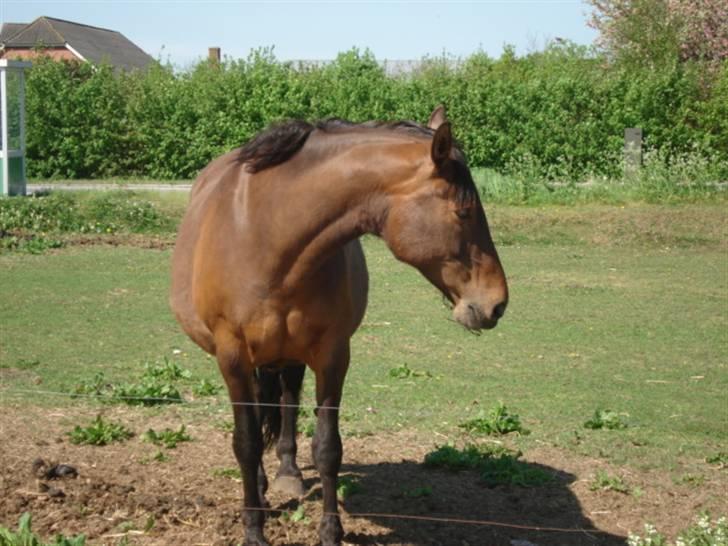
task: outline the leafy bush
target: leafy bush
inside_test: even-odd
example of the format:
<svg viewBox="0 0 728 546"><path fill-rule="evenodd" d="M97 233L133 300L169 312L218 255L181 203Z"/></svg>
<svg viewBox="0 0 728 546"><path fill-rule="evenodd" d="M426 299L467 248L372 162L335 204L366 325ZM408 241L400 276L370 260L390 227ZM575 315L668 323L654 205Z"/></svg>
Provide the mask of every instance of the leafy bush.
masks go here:
<svg viewBox="0 0 728 546"><path fill-rule="evenodd" d="M113 192L109 191L86 199L82 196L66 192L52 193L48 195L24 197L0 197L0 241L14 237L17 245L26 240L26 245L44 245L50 248L58 246L62 242L48 238L45 234L78 233L107 233L128 232L133 233L148 232L172 232L176 226L176 220L158 210L151 202L138 199L133 192Z"/></svg>
<svg viewBox="0 0 728 546"><path fill-rule="evenodd" d="M693 151L712 162L718 157L722 178L728 176L725 164L728 159L728 60L709 69L699 62L674 63L654 69L612 63L592 49L568 44L552 44L544 50L519 57L508 47L497 60L480 52L463 59L442 58L425 59L414 73L388 77L371 52L354 49L340 54L334 61L320 65L301 66L280 62L266 49L255 51L246 59L225 62L214 66L205 61L182 73L158 64L145 72L115 75L107 66L93 71L88 65L37 60L27 78L28 172L31 177L98 178L112 176L140 176L169 179L193 177L212 158L243 143L272 122L288 118L411 119L424 122L432 108L439 103L447 104L454 125L472 166L512 171L527 156L541 177L577 179L594 174L616 176L620 173L624 127L640 126L654 149L669 156Z"/></svg>
<svg viewBox="0 0 728 546"><path fill-rule="evenodd" d="M85 546L85 536L82 534L75 537L66 537L60 534L56 536L52 542L43 542L31 529L31 514L26 512L20 518L17 532L14 532L4 527L0 526L0 546Z"/></svg>

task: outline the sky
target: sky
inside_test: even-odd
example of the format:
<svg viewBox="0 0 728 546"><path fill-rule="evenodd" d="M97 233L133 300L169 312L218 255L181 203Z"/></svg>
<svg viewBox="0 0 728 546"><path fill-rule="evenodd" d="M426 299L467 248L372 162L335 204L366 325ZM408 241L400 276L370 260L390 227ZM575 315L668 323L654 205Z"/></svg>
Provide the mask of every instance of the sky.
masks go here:
<svg viewBox="0 0 728 546"><path fill-rule="evenodd" d="M184 68L206 56L208 47L221 47L223 56L245 59L254 48L271 47L279 60L328 60L353 47L371 50L378 60L414 60L446 54L455 57L466 57L479 50L497 58L506 44L515 46L518 55L541 49L549 41L560 37L583 45L592 43L597 34L586 25L587 5L580 0L368 1L259 1L231 0L193 1L167 0L100 0L72 1L0 0L0 22L30 22L43 15L116 30L120 32L152 56Z"/></svg>

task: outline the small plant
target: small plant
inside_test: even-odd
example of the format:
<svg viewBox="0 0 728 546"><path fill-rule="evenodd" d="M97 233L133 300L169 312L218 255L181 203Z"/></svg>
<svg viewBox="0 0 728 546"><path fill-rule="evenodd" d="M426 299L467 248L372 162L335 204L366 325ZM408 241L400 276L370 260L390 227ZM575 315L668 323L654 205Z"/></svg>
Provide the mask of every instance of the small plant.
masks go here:
<svg viewBox="0 0 728 546"><path fill-rule="evenodd" d="M202 396L213 396L217 394L222 388L222 387L213 383L207 379L202 379L199 383L195 384L192 388L193 395Z"/></svg>
<svg viewBox="0 0 728 546"><path fill-rule="evenodd" d="M104 421L99 414L92 423L86 427L76 426L71 432L67 433L70 439L73 444L85 444L101 446L114 442L121 442L133 436L133 433L121 424Z"/></svg>
<svg viewBox="0 0 728 546"><path fill-rule="evenodd" d="M240 481L241 479L241 473L239 468L235 467L236 468L221 468L213 469L212 475L216 477L223 477Z"/></svg>
<svg viewBox="0 0 728 546"><path fill-rule="evenodd" d="M481 412L478 417L464 422L458 425L470 433L475 433L493 435L503 435L515 432L522 435L526 435L531 432L523 428L518 415L510 413L507 408L501 401L485 415Z"/></svg>
<svg viewBox="0 0 728 546"><path fill-rule="evenodd" d="M144 366L143 378L171 381L184 379L186 380L191 379L191 372L181 367L176 363L164 357L163 362L158 364L146 363Z"/></svg>
<svg viewBox="0 0 728 546"><path fill-rule="evenodd" d="M52 542L43 542L31 531L31 514L26 512L20 517L17 532L13 532L7 528L0 526L0 546L85 546L85 536L82 534L75 537L66 537L62 535L57 535Z"/></svg>
<svg viewBox="0 0 728 546"><path fill-rule="evenodd" d="M229 420L219 420L214 424L214 428L222 431L228 433L232 433L235 427L234 422Z"/></svg>
<svg viewBox="0 0 728 546"><path fill-rule="evenodd" d="M721 468L725 468L728 464L728 453L724 452L719 452L711 456L705 458L706 463L719 466Z"/></svg>
<svg viewBox="0 0 728 546"><path fill-rule="evenodd" d="M357 478L355 478L348 476L342 476L344 477L339 477L337 485L337 497L342 501L349 497L362 491L362 487Z"/></svg>
<svg viewBox="0 0 728 546"><path fill-rule="evenodd" d="M83 395L101 396L108 395L113 390L113 386L106 380L103 372L99 372L90 380L85 380L75 385L72 391L72 397Z"/></svg>
<svg viewBox="0 0 728 546"><path fill-rule="evenodd" d="M592 491L613 491L625 494L630 493L630 488L621 477L615 476L609 476L604 470L598 470L589 488Z"/></svg>
<svg viewBox="0 0 728 546"><path fill-rule="evenodd" d="M303 504L300 504L295 511L292 512L284 511L281 515L280 519L285 522L300 523L306 524L310 523L310 518L306 514L305 509Z"/></svg>
<svg viewBox="0 0 728 546"><path fill-rule="evenodd" d="M592 418L588 420L584 423L584 427L595 430L600 429L618 430L627 428L627 424L620 413L607 409L603 410L597 409Z"/></svg>
<svg viewBox="0 0 728 546"><path fill-rule="evenodd" d="M708 513L697 516L693 525L679 533L674 546L725 546L728 542L728 521L724 516L713 522ZM628 546L673 546L653 525L645 523L643 536L635 534L630 532L627 541Z"/></svg>
<svg viewBox="0 0 728 546"><path fill-rule="evenodd" d="M433 377L431 373L427 371L422 371L409 368L407 364L402 364L404 365L389 370L389 377L397 379L416 378L425 378L429 379Z"/></svg>
<svg viewBox="0 0 728 546"><path fill-rule="evenodd" d="M146 457L140 460L140 463L144 465L148 464L153 461L162 463L170 460L170 458L164 451L160 449L154 455L150 457Z"/></svg>
<svg viewBox="0 0 728 546"><path fill-rule="evenodd" d="M121 385L114 387L112 397L129 405L140 405L149 406L170 403L179 403L183 402L182 396L176 386L171 383L162 383L158 382L154 379L147 379L141 383Z"/></svg>
<svg viewBox="0 0 728 546"><path fill-rule="evenodd" d="M403 491L403 496L406 498L419 498L428 497L432 495L432 488L429 486L421 486L423 487L418 487L411 489Z"/></svg>
<svg viewBox="0 0 728 546"><path fill-rule="evenodd" d="M176 447L178 443L183 442L191 441L191 437L185 432L185 426L181 425L179 430L174 430L167 428L160 432L157 432L153 429L148 429L142 436L142 440L153 443L155 445L163 445L168 449L172 449Z"/></svg>
<svg viewBox="0 0 728 546"><path fill-rule="evenodd" d="M474 470L480 472L481 479L489 486L504 485L517 485L525 487L539 486L553 481L553 476L540 468L518 460L523 454L501 446L468 445L460 451L451 445L441 446L425 456L425 466L444 468L451 471Z"/></svg>

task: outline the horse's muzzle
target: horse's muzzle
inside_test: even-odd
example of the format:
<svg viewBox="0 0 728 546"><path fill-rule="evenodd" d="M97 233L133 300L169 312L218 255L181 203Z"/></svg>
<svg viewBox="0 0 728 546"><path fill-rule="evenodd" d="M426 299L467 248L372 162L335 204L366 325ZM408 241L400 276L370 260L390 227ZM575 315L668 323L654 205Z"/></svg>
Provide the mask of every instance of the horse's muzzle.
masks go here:
<svg viewBox="0 0 728 546"><path fill-rule="evenodd" d="M481 305L474 302L463 299L458 302L453 311L453 318L459 323L470 330L492 329L497 325L500 318L505 314L506 302L501 302L493 306L490 313L486 314Z"/></svg>

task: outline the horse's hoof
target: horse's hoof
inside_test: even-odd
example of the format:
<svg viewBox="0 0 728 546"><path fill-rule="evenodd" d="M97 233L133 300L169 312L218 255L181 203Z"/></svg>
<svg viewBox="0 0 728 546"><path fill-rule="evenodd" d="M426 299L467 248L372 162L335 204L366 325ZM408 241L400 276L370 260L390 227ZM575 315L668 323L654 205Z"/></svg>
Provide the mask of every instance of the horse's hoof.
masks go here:
<svg viewBox="0 0 728 546"><path fill-rule="evenodd" d="M257 536L246 536L243 542L243 546L269 546L271 545L260 535Z"/></svg>
<svg viewBox="0 0 728 546"><path fill-rule="evenodd" d="M297 498L303 497L306 491L303 484L302 477L282 475L276 477L270 486L270 490L278 492Z"/></svg>
<svg viewBox="0 0 728 546"><path fill-rule="evenodd" d="M344 534L343 528L341 524L339 516L331 516L329 515L322 518L319 530L319 535L323 546L341 546Z"/></svg>

